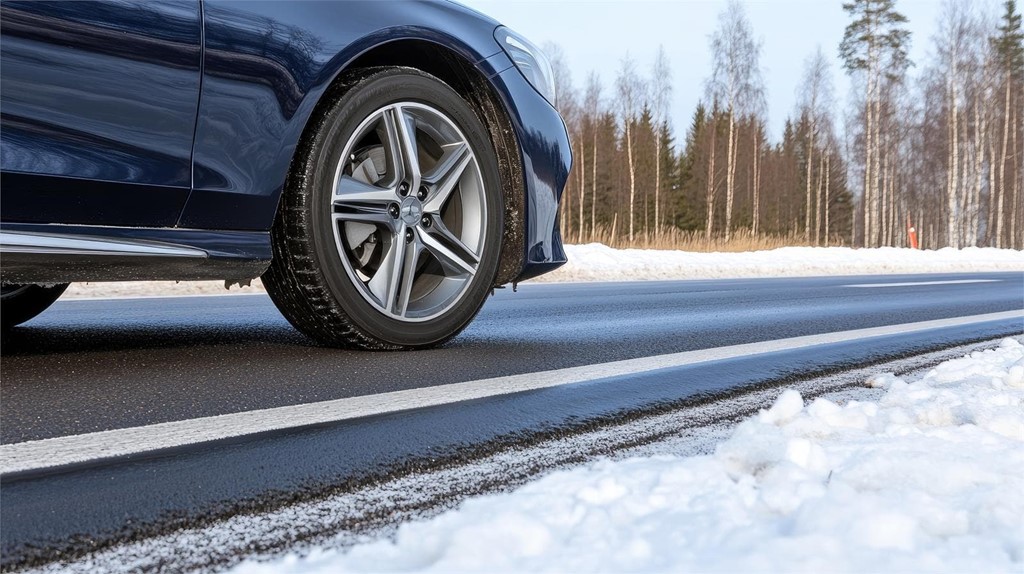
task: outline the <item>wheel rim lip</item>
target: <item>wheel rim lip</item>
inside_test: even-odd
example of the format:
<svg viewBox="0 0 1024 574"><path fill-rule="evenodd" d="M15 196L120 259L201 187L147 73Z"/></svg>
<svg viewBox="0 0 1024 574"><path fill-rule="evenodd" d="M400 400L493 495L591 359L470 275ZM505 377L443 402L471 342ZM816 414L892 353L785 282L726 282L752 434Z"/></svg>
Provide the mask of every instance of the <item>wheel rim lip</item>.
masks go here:
<svg viewBox="0 0 1024 574"><path fill-rule="evenodd" d="M327 207L337 255L348 279L359 294L377 312L388 318L405 323L423 323L442 316L462 301L469 291L489 239L486 230L487 213L486 192L481 169L474 149L462 130L448 115L429 105L411 101L396 101L383 106L370 113L352 132L335 167ZM459 140L467 148L470 157L469 163L457 179L458 199L464 201L462 194L466 193L465 179L470 177L476 190L479 213L468 220L475 220L477 240L475 254L478 260L473 274L454 277L442 276L426 294L418 296L417 301L427 299L444 286L455 284L455 292L446 297L426 314L409 316L414 310L410 299L406 315L397 314L384 307L362 279L358 276L350 258L355 256L346 246L343 236L343 229L347 223L335 221L333 215L336 202L343 195L338 192L339 184L356 145L363 139L372 127L383 120L384 114L393 109L412 109L429 114L452 130ZM395 193L395 201L401 208L407 199L415 197L415 190L411 190L406 198ZM404 249L405 242L393 241L392 249ZM421 216L427 214L425 207L427 202L419 202ZM417 138L416 152L422 151L422 146ZM422 273L414 278L414 285L422 279ZM465 236L465 221L459 234ZM384 141L383 146L395 145L394 142ZM456 197L454 193L443 203L447 203ZM427 249L421 246L421 252L426 253ZM399 179L389 183L398 185ZM438 209L438 221L442 210ZM416 179L423 174L422 168ZM379 267L375 274L383 271ZM396 220L404 219L401 214Z"/></svg>

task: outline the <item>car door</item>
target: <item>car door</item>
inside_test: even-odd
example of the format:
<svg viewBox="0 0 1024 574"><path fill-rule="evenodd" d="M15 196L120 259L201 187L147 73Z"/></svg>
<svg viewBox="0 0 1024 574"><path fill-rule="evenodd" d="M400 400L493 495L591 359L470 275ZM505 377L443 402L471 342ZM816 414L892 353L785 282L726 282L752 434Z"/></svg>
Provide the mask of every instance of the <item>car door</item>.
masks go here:
<svg viewBox="0 0 1024 574"><path fill-rule="evenodd" d="M109 0L82 2L4 1L0 8L0 181L3 222L138 226L174 226L192 186L191 152L200 92L202 23L200 0Z"/></svg>

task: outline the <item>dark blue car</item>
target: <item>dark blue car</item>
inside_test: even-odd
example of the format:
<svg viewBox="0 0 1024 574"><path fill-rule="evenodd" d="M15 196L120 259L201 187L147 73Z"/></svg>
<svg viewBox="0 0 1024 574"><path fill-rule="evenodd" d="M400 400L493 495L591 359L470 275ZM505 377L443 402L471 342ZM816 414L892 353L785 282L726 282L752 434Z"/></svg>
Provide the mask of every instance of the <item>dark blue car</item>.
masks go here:
<svg viewBox="0 0 1024 574"><path fill-rule="evenodd" d="M4 2L0 5L0 110L2 323L5 330L38 315L74 281L219 279L233 285L261 277L273 301L293 325L323 344L378 349L404 349L438 345L457 334L470 322L494 287L530 278L559 266L565 259L556 222L558 202L572 159L565 126L553 106L553 84L549 62L533 44L480 13L450 2L240 2L216 0L108 0L93 2Z"/></svg>

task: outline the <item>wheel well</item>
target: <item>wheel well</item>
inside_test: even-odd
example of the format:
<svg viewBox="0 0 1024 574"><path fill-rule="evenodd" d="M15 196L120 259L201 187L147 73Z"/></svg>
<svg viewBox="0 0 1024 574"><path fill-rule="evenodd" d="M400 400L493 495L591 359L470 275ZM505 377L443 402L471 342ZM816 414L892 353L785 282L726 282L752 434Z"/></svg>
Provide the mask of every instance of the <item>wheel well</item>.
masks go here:
<svg viewBox="0 0 1024 574"><path fill-rule="evenodd" d="M462 56L443 46L423 40L399 40L380 45L365 52L347 65L324 94L311 118L319 117L325 104L338 95L338 90L347 90L350 78L357 77L364 69L384 67L409 67L433 75L446 83L471 104L490 133L492 144L496 153L504 201L504 228L499 266L494 285L499 286L513 281L521 272L525 263L525 191L519 146L509 116L485 76ZM316 129L317 121L312 118L306 127Z"/></svg>

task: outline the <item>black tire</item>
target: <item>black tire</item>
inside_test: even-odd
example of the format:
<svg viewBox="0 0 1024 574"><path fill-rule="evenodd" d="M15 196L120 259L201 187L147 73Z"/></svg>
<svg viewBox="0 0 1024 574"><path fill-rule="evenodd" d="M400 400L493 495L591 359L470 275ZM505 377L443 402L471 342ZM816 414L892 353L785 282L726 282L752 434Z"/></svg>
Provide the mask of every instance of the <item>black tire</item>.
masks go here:
<svg viewBox="0 0 1024 574"><path fill-rule="evenodd" d="M395 350L433 347L449 340L463 330L476 315L491 290L498 268L503 222L503 205L497 161L488 130L472 106L440 79L411 68L381 68L365 70L347 79L313 121L296 154L272 231L273 260L262 279L271 298L285 317L297 328L323 345L374 350ZM411 322L390 316L374 305L357 283L351 260L343 264L343 246L337 226L334 189L344 148L361 137L366 124L389 106L401 106L421 104L446 117L468 146L483 188L474 192L487 217L476 217L475 228L483 237L475 274L462 282L466 287L452 304L437 316ZM427 220L426 200L417 211ZM419 277L414 259L412 277ZM346 156L355 164L355 153ZM459 183L459 197L465 184Z"/></svg>
<svg viewBox="0 0 1024 574"><path fill-rule="evenodd" d="M55 302L67 288L69 284L60 284L51 286L25 285L5 285L0 292L0 322L4 331L28 321L43 312Z"/></svg>

